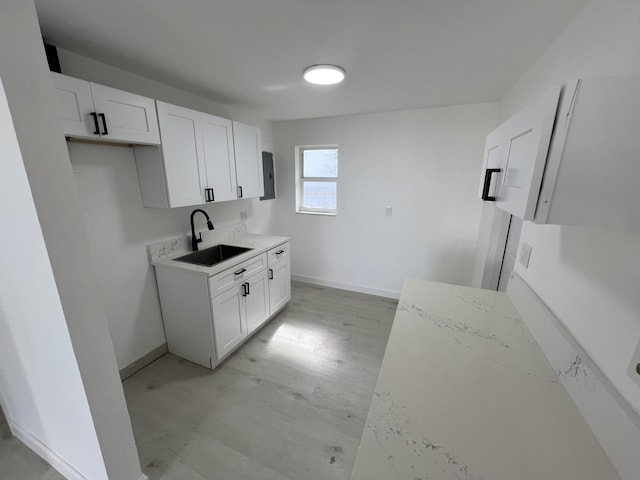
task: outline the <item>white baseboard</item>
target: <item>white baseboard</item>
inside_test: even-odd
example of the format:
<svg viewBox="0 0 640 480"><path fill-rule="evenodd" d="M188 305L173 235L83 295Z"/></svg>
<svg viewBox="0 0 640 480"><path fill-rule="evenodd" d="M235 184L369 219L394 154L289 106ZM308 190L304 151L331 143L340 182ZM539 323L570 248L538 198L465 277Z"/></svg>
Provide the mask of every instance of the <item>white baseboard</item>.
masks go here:
<svg viewBox="0 0 640 480"><path fill-rule="evenodd" d="M124 380L135 373L148 365L162 356L168 352L168 347L166 342L144 355L139 359L127 366L121 369L119 372L121 380Z"/></svg>
<svg viewBox="0 0 640 480"><path fill-rule="evenodd" d="M13 435L53 467L57 471L68 480L90 480L82 474L51 450L38 439L27 432L20 426L6 417L7 422ZM141 473L137 480L149 480L147 474Z"/></svg>
<svg viewBox="0 0 640 480"><path fill-rule="evenodd" d="M88 480L88 479L55 453L52 451L38 439L27 432L19 425L7 418L8 423L14 436L18 438L23 443L51 465L56 470L68 480Z"/></svg>
<svg viewBox="0 0 640 480"><path fill-rule="evenodd" d="M640 443L640 417L558 319L522 278L516 274L512 274L507 289L507 293L534 337L597 439L623 480L637 480L640 469L640 457L637 450Z"/></svg>
<svg viewBox="0 0 640 480"><path fill-rule="evenodd" d="M310 276L295 274L291 275L292 280L317 285L346 290L394 299L400 299L400 292L373 288L338 282L330 281Z"/></svg>

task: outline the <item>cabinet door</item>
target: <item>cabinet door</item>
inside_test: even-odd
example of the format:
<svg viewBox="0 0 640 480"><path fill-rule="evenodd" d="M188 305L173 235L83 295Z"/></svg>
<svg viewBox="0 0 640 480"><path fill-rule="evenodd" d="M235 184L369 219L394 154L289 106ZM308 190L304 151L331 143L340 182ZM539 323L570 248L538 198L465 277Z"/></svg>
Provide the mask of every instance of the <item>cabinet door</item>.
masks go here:
<svg viewBox="0 0 640 480"><path fill-rule="evenodd" d="M239 287L235 287L211 299L212 301L212 307L216 353L216 359L220 360L232 351L247 335L244 314L244 298L241 293L242 289Z"/></svg>
<svg viewBox="0 0 640 480"><path fill-rule="evenodd" d="M62 124L64 134L68 136L81 137L93 137L98 138L100 133L95 130L95 125L90 113L94 111L94 105L89 82L53 72L51 72L58 109L59 116Z"/></svg>
<svg viewBox="0 0 640 480"><path fill-rule="evenodd" d="M99 122L102 139L109 141L118 141L147 144L160 144L160 139L155 104L155 100L139 95L92 83L91 88L95 109L100 117Z"/></svg>
<svg viewBox="0 0 640 480"><path fill-rule="evenodd" d="M206 183L201 137L199 124L200 114L192 110L161 102L157 102L158 116L162 138L162 150L169 202L170 207L176 207L205 204L204 190Z"/></svg>
<svg viewBox="0 0 640 480"><path fill-rule="evenodd" d="M540 197L541 201L535 218L535 222L602 228L638 229L640 225L640 191L638 184L640 177L640 136L637 131L640 118L640 74L589 78L568 82L563 93L560 111Z"/></svg>
<svg viewBox="0 0 640 480"><path fill-rule="evenodd" d="M269 269L269 295L270 309L271 315L275 313L285 305L291 298L290 263L288 259L278 263Z"/></svg>
<svg viewBox="0 0 640 480"><path fill-rule="evenodd" d="M226 119L206 114L201 114L201 122L203 145L204 162L206 170L206 180L207 188L213 188L214 202L233 200L237 199L235 157L233 145L233 137L232 122Z"/></svg>
<svg viewBox="0 0 640 480"><path fill-rule="evenodd" d="M233 127L234 145L236 165L237 188L238 190L237 198L247 198L264 196L263 173L261 147L261 132L259 128L233 121Z"/></svg>
<svg viewBox="0 0 640 480"><path fill-rule="evenodd" d="M481 185L481 190L484 186L487 173L492 167L500 170L496 176L496 191L495 196L496 206L524 220L533 220L536 208L560 96L560 88L554 88L533 104L522 110L501 125L487 137Z"/></svg>
<svg viewBox="0 0 640 480"><path fill-rule="evenodd" d="M265 270L260 273L255 275L248 280L248 293L244 298L245 302L246 320L248 333L250 334L262 325L270 316L269 299L268 272Z"/></svg>

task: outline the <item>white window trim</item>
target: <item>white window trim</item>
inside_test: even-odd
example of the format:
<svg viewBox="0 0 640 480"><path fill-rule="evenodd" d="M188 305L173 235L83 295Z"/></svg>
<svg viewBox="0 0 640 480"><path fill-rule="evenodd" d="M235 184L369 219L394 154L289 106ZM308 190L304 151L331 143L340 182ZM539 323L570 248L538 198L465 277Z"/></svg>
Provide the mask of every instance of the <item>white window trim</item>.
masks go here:
<svg viewBox="0 0 640 480"><path fill-rule="evenodd" d="M306 150L323 149L339 149L338 144L326 144L322 145L304 145L295 147L295 188L296 192L295 205L295 213L328 216L337 216L339 172L337 177L333 178L323 177L303 177L302 152ZM304 181L309 182L327 182L336 184L336 209L310 209L302 207L302 201L303 191L302 189ZM340 171L339 160L338 158L338 172Z"/></svg>

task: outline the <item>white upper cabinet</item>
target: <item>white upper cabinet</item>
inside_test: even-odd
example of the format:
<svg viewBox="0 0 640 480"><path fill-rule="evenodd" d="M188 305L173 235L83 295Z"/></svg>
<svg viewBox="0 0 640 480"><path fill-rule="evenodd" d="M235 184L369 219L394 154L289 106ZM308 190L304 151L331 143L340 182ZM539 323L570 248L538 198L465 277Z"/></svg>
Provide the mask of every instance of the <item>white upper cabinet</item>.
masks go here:
<svg viewBox="0 0 640 480"><path fill-rule="evenodd" d="M603 228L638 229L640 224L640 136L638 129L640 122L640 75L630 75L601 78L583 79L566 84L540 196L540 201L535 221L539 223L559 224Z"/></svg>
<svg viewBox="0 0 640 480"><path fill-rule="evenodd" d="M162 102L157 102L157 107L162 139L161 149L167 188L168 204L172 207L191 206L205 203L205 196L204 191L206 180L204 165L203 152L199 121L199 113L192 110Z"/></svg>
<svg viewBox="0 0 640 480"><path fill-rule="evenodd" d="M156 144L160 143L158 124L155 107L155 100L120 90L92 83L91 88L95 109L98 113L101 125L101 137L107 139L111 138L118 141L137 143Z"/></svg>
<svg viewBox="0 0 640 480"><path fill-rule="evenodd" d="M237 199L236 171L235 152L234 153L232 122L230 120L202 113L201 118L201 125L205 166L206 170L206 185L212 189L211 195L215 201L225 201Z"/></svg>
<svg viewBox="0 0 640 480"><path fill-rule="evenodd" d="M231 120L158 101L157 109L162 141L160 148L155 147L135 146L135 153L143 204L150 207L171 208L196 205L207 203L234 200L239 198L236 180L236 162L238 149L234 145L234 133ZM248 167L241 169L248 178L258 177L262 178L254 161ZM246 130L252 131L252 144L256 144L255 137L260 138L260 130L246 125ZM240 149L242 158L248 158L246 146ZM250 196L260 196L253 193L252 183L248 181ZM256 171L251 175L250 169Z"/></svg>
<svg viewBox="0 0 640 480"><path fill-rule="evenodd" d="M260 128L233 121L233 131L236 167L237 189L237 198L249 198L264 196L261 138L261 133Z"/></svg>
<svg viewBox="0 0 640 480"><path fill-rule="evenodd" d="M555 107L557 93L550 93L538 102L517 114L499 127L487 137L481 186L481 197L495 202L496 206L521 218L543 224L555 224L602 228L636 229L640 227L640 191L638 184L640 177L640 137L637 126L640 122L640 74L599 78L582 79L569 82L561 89L559 108ZM553 124L552 145L547 149Z"/></svg>
<svg viewBox="0 0 640 480"><path fill-rule="evenodd" d="M496 206L524 220L533 220L537 204L542 179L557 110L560 93L560 88L554 88L532 104L509 119L488 135L485 147L480 193L482 200L496 201Z"/></svg>
<svg viewBox="0 0 640 480"><path fill-rule="evenodd" d="M65 135L77 137L100 137L100 132L90 114L95 112L93 99L89 82L71 77L52 72L54 87L58 108L59 117L61 121Z"/></svg>
<svg viewBox="0 0 640 480"><path fill-rule="evenodd" d="M160 140L154 100L146 97L129 93L53 72L51 72L57 101L59 114L65 135L72 137L90 138L103 141L145 144L159 144Z"/></svg>

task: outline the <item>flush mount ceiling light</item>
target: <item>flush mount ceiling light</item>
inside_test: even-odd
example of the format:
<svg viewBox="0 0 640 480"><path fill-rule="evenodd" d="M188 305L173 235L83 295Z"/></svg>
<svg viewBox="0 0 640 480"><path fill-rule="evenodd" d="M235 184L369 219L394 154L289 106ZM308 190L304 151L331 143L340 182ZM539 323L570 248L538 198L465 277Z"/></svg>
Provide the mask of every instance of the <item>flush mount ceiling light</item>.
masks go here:
<svg viewBox="0 0 640 480"><path fill-rule="evenodd" d="M340 67L333 65L328 65L320 64L307 67L304 71L303 77L307 82L318 85L331 85L339 83L343 81L345 77L345 71Z"/></svg>

